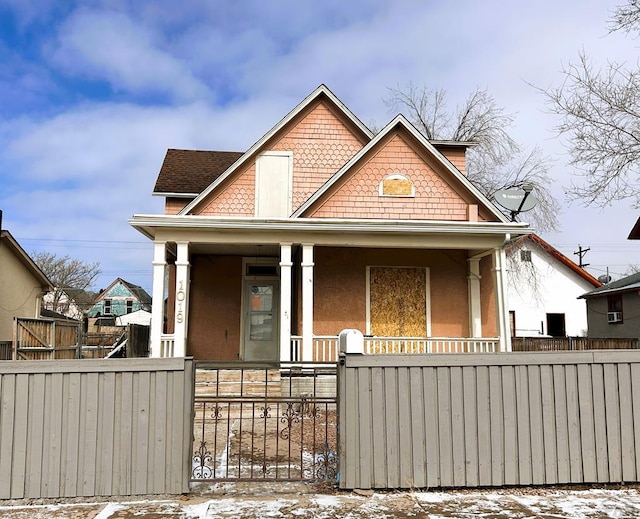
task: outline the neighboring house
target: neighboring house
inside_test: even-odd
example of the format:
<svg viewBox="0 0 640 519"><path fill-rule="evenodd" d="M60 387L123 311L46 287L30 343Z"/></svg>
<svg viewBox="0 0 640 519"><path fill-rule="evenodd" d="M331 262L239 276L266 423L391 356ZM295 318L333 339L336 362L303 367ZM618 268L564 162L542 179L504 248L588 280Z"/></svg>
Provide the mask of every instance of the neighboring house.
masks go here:
<svg viewBox="0 0 640 519"><path fill-rule="evenodd" d="M98 294L95 298L92 305L87 314L91 318L103 316L112 316L116 317L142 310L151 311L151 296L141 287L128 282L120 278L118 278Z"/></svg>
<svg viewBox="0 0 640 519"><path fill-rule="evenodd" d="M635 273L612 282L582 295L587 304L588 333L589 337L602 338L640 338L640 273Z"/></svg>
<svg viewBox="0 0 640 519"><path fill-rule="evenodd" d="M465 177L465 150L470 143L429 141L400 114L375 135L326 87L322 84L244 153L179 150L168 150L153 192L165 198L165 214L135 215L129 223L154 242L151 355L191 355L198 359L260 361L329 359L321 349L326 345L335 352L336 336L344 329L358 329L369 336L368 345L387 351L480 351L508 350L510 346L508 315L504 299L504 244L511 238L529 232L527 224L512 222ZM164 311L165 290L169 299Z"/></svg>
<svg viewBox="0 0 640 519"><path fill-rule="evenodd" d="M587 331L587 312L584 300L578 298L587 291L602 286L601 282L535 234L529 234L515 239L506 246L507 268L507 298L512 336L523 337L548 336L562 337L567 336L585 336Z"/></svg>
<svg viewBox="0 0 640 519"><path fill-rule="evenodd" d="M48 278L23 249L7 230L0 230L0 342L8 342L13 340L14 321L15 317L28 318L39 318L43 294L54 288Z"/></svg>
<svg viewBox="0 0 640 519"><path fill-rule="evenodd" d="M43 307L40 312L40 317L48 319L53 319L57 320L62 321L62 320L77 323L78 325L83 324L81 320L74 319L66 315L47 309Z"/></svg>
<svg viewBox="0 0 640 519"><path fill-rule="evenodd" d="M43 308L57 313L69 318L77 320L82 320L92 305L97 294L80 289L72 288L61 288L59 291L58 303L54 303L55 291L49 292L43 297Z"/></svg>

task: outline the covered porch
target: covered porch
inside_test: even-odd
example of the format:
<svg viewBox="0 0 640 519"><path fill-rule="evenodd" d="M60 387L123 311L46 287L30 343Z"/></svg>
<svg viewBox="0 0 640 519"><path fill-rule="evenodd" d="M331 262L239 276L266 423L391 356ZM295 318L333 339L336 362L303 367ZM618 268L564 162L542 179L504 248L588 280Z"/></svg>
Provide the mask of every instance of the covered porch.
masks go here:
<svg viewBox="0 0 640 519"><path fill-rule="evenodd" d="M337 359L338 335L345 328L358 328L365 336L365 352L373 354L398 353L453 353L511 351L504 291L504 254L501 246L514 234L523 233L523 224L451 222L422 222L319 220L251 220L212 217L138 216L131 223L154 240L153 313L151 331L151 355L155 357L190 356L204 360L263 362L332 362Z"/></svg>

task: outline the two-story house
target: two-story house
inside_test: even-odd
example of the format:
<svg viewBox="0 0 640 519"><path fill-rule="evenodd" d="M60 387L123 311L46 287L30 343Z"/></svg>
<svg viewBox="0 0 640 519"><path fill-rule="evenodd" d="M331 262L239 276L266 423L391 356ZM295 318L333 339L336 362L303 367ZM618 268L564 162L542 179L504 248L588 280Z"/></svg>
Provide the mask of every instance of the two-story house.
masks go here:
<svg viewBox="0 0 640 519"><path fill-rule="evenodd" d="M469 143L429 141L400 114L375 135L326 87L322 84L246 151L168 150L153 192L165 198L165 214L135 215L129 223L154 242L151 341L152 355L192 355L199 359L261 361L335 359L336 337L342 329L359 329L367 336L368 351L493 351L510 349L508 314L504 296L504 243L528 231L527 224L512 222L465 177L465 151Z"/></svg>

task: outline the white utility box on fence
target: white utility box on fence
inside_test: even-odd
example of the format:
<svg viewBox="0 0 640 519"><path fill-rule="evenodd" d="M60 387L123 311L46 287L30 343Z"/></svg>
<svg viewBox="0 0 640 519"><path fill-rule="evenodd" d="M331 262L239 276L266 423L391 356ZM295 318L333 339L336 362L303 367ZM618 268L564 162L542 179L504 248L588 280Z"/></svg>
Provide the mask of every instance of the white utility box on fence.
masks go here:
<svg viewBox="0 0 640 519"><path fill-rule="evenodd" d="M341 353L348 354L364 354L364 338L362 333L356 329L345 329L339 333L339 348Z"/></svg>

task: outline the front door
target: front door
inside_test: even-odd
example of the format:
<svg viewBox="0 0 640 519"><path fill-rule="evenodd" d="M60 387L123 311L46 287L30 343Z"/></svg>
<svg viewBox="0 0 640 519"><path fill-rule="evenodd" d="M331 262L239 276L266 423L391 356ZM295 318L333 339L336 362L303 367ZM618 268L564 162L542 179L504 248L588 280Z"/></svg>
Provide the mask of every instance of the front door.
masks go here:
<svg viewBox="0 0 640 519"><path fill-rule="evenodd" d="M279 282L273 279L265 280L251 280L247 279L244 283L243 304L244 308L243 343L243 360L248 361L276 361L279 357L279 329L278 325L279 319Z"/></svg>

